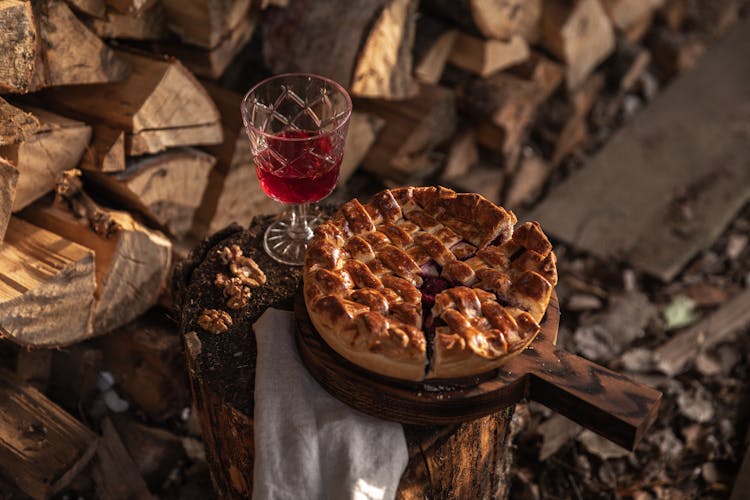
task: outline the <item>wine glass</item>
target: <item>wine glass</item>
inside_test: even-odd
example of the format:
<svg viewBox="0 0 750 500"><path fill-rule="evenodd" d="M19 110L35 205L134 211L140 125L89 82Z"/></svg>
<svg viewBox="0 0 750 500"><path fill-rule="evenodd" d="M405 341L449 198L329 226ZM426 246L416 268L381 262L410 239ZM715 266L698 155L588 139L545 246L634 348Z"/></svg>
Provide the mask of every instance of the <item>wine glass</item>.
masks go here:
<svg viewBox="0 0 750 500"><path fill-rule="evenodd" d="M277 201L291 205L291 210L268 227L264 236L264 248L271 257L282 263L290 265L302 265L307 242L312 236L318 218L309 212L309 204L321 200L329 195L337 184L345 140L352 108L351 98L343 87L331 79L312 74L291 73L270 77L251 88L243 98L241 106L242 117L249 136L253 161L260 184L266 194Z"/></svg>

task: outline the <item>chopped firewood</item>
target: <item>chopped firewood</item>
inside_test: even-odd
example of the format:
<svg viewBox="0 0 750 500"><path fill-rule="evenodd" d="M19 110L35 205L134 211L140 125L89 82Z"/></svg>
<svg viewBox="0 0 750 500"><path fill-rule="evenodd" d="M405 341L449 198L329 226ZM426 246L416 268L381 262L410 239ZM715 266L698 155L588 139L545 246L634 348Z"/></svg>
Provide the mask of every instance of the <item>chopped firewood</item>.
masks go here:
<svg viewBox="0 0 750 500"><path fill-rule="evenodd" d="M155 3L156 0L106 0L107 5L122 13L137 16L143 14L145 10Z"/></svg>
<svg viewBox="0 0 750 500"><path fill-rule="evenodd" d="M470 129L458 135L453 139L449 148L444 168L440 177L441 182L445 183L449 183L454 180L461 178L467 175L471 167L479 161L479 154L475 132Z"/></svg>
<svg viewBox="0 0 750 500"><path fill-rule="evenodd" d="M215 144L221 142L221 129L218 110L202 86L183 65L174 59L162 59L125 52L118 52L119 56L130 63L134 69L126 81L95 86L78 86L50 89L43 94L46 104L72 114L89 122L103 123L126 131L126 148L128 154L155 153L174 146Z"/></svg>
<svg viewBox="0 0 750 500"><path fill-rule="evenodd" d="M0 6L0 69L0 90L11 92L24 92L30 90L35 68L37 63L38 39L39 35L35 20L31 2L20 0L4 0Z"/></svg>
<svg viewBox="0 0 750 500"><path fill-rule="evenodd" d="M91 473L95 482L97 496L103 500L114 500L135 499L152 500L156 498L149 492L148 488L137 467L130 456L117 431L109 419L105 418L102 422L102 436L96 449L96 459L93 463Z"/></svg>
<svg viewBox="0 0 750 500"><path fill-rule="evenodd" d="M688 4L688 0L665 0L663 5L659 10L659 16L664 22L667 28L671 30L679 31L687 17L688 12L687 8Z"/></svg>
<svg viewBox="0 0 750 500"><path fill-rule="evenodd" d="M374 143L380 131L384 125L384 120L374 114L354 111L351 116L343 154L338 183L339 186L345 184L363 160Z"/></svg>
<svg viewBox="0 0 750 500"><path fill-rule="evenodd" d="M177 57L189 69L195 74L202 77L218 80L235 57L249 41L255 29L257 20L257 15L246 15L241 18L239 23L213 48L209 49L200 48L174 43L157 43L158 50Z"/></svg>
<svg viewBox="0 0 750 500"><path fill-rule="evenodd" d="M504 170L498 166L480 163L473 166L469 172L465 176L455 179L450 183L459 191L466 192L475 192L496 203L501 203L501 195L504 183Z"/></svg>
<svg viewBox="0 0 750 500"><path fill-rule="evenodd" d="M97 438L95 434L52 402L37 390L16 380L13 375L0 368L0 400L3 406L0 415L0 470L25 493L35 498L47 498L67 487L73 478L85 468L96 450Z"/></svg>
<svg viewBox="0 0 750 500"><path fill-rule="evenodd" d="M635 19L633 23L629 26L627 30L622 33L624 39L632 43L637 43L644 37L652 25L654 17L654 11L650 11L639 18Z"/></svg>
<svg viewBox="0 0 750 500"><path fill-rule="evenodd" d="M466 30L479 33L485 37L499 39L509 39L515 35L520 35L527 39L534 39L536 35L542 4L541 0L512 0L508 1L480 0L434 0L426 3L423 7L428 11L451 20Z"/></svg>
<svg viewBox="0 0 750 500"><path fill-rule="evenodd" d="M33 79L28 87L14 90L20 91L35 90L52 86L114 82L123 80L129 74L130 68L126 61L118 56L81 22L64 2L46 0L38 3L33 3L35 16L39 27L39 38L41 42L37 47Z"/></svg>
<svg viewBox="0 0 750 500"><path fill-rule="evenodd" d="M542 30L541 41L543 46L566 64L566 81L569 89L574 89L583 82L599 63L611 53L615 45L615 37L610 21L598 0L578 0L571 2L560 0L544 0L542 12Z"/></svg>
<svg viewBox="0 0 750 500"><path fill-rule="evenodd" d="M750 291L744 291L730 300L711 315L693 326L677 334L664 344L655 350L655 356L659 370L668 375L673 376L683 372L694 360L699 353L729 339L733 335L743 330L750 322Z"/></svg>
<svg viewBox="0 0 750 500"><path fill-rule="evenodd" d="M106 8L105 0L67 0L67 3L76 11L92 17L101 19L105 16Z"/></svg>
<svg viewBox="0 0 750 500"><path fill-rule="evenodd" d="M185 454L181 438L163 429L144 425L132 418L118 415L112 418L112 422L122 439L124 444L143 478L149 487L156 489L162 486L174 469L178 467L180 461L184 460Z"/></svg>
<svg viewBox="0 0 750 500"><path fill-rule="evenodd" d="M742 0L692 0L688 4L687 20L693 23L702 31L715 37L720 37L727 33L737 20L742 6Z"/></svg>
<svg viewBox="0 0 750 500"><path fill-rule="evenodd" d="M0 330L5 337L20 345L39 347L67 345L90 337L92 332L91 320L93 309L95 284L94 273L94 255L91 250L43 229L13 217L9 223L3 244L0 248L0 278Z"/></svg>
<svg viewBox="0 0 750 500"><path fill-rule="evenodd" d="M0 147L25 141L39 128L39 120L31 114L24 111L9 103L0 97Z"/></svg>
<svg viewBox="0 0 750 500"><path fill-rule="evenodd" d="M101 351L87 343L79 343L67 347L55 350L52 357L50 382L48 393L52 399L70 411L78 411L82 408L86 408L93 401L97 391L97 380L101 367L103 357Z"/></svg>
<svg viewBox="0 0 750 500"><path fill-rule="evenodd" d="M550 172L550 165L542 158L532 151L526 152L524 151L507 190L503 205L508 208L515 209L532 200L539 192L544 185Z"/></svg>
<svg viewBox="0 0 750 500"><path fill-rule="evenodd" d="M356 104L358 109L375 114L384 120L385 124L372 147L364 158L363 168L384 178L400 182L404 182L410 179L414 180L428 176L439 167L439 163L433 156L434 149L453 135L456 121L455 98L452 91L440 86L422 86L418 96L404 101L362 100Z"/></svg>
<svg viewBox="0 0 750 500"><path fill-rule="evenodd" d="M340 0L324 2L309 2L305 0L292 0L286 8L267 11L262 24L264 60L271 71L277 73L294 70L318 73L333 79L349 89L353 95L391 99L402 99L414 95L417 89L412 77L412 48L414 39L417 1L413 0Z"/></svg>
<svg viewBox="0 0 750 500"><path fill-rule="evenodd" d="M161 2L156 2L139 15L124 14L111 9L106 10L106 16L87 20L87 26L99 36L103 38L123 39L144 41L166 39L168 34L164 12Z"/></svg>
<svg viewBox="0 0 750 500"><path fill-rule="evenodd" d="M60 116L41 109L25 107L40 123L40 127L23 142L7 146L0 146L0 154L14 164L18 170L18 180L13 208L14 212L20 210L52 189L63 171L77 165L91 137L91 128L83 123Z"/></svg>
<svg viewBox="0 0 750 500"><path fill-rule="evenodd" d="M609 126L622 107L627 94L633 91L647 70L651 60L651 55L649 51L637 45L624 42L619 44L612 63L612 71L608 78L616 85L617 90L615 94L609 98L602 101L602 105L597 105L593 120L597 126Z"/></svg>
<svg viewBox="0 0 750 500"><path fill-rule="evenodd" d="M649 37L648 45L651 50L653 61L664 77L670 77L683 72L693 67L704 52L706 48L702 38L694 33L685 34L661 29L653 37Z"/></svg>
<svg viewBox="0 0 750 500"><path fill-rule="evenodd" d="M115 172L124 170L126 165L125 158L125 133L122 129L113 128L104 124L94 124L92 128L93 132L91 143L87 148L80 162L80 168L91 170L97 170L103 172Z"/></svg>
<svg viewBox="0 0 750 500"><path fill-rule="evenodd" d="M477 138L482 145L503 154L506 165L510 167L514 165L520 151L521 144L536 113L538 104L535 84L506 73L497 73L487 78L473 80L459 90L459 97L462 108L480 121L477 131Z"/></svg>
<svg viewBox="0 0 750 500"><path fill-rule="evenodd" d="M235 28L236 28L247 14L251 4L251 0L162 0L169 28L173 32L184 42L193 45L206 49L214 49Z"/></svg>
<svg viewBox="0 0 750 500"><path fill-rule="evenodd" d="M653 11L656 7L656 2L653 0L600 0L607 15L615 28L623 32L627 32L636 24L646 16L650 17Z"/></svg>
<svg viewBox="0 0 750 500"><path fill-rule="evenodd" d="M507 41L482 39L465 33L460 32L456 38L448 61L453 65L480 76L488 76L498 71L519 63L527 59L529 55L529 48L527 42L519 35L515 35Z"/></svg>
<svg viewBox="0 0 750 500"><path fill-rule="evenodd" d="M419 82L425 84L437 84L440 79L456 38L458 32L436 18L422 14L417 20L414 47L414 75Z"/></svg>
<svg viewBox="0 0 750 500"><path fill-rule="evenodd" d="M205 86L221 112L221 119L224 139L222 143L214 146L206 147L207 151L216 157L216 164L209 174L207 185L193 219L191 232L201 238L215 232L233 222L247 224L253 216L263 213L273 213L282 209L281 205L267 196L261 188L252 162L249 141L239 111L242 96L213 84L207 82ZM350 132L353 131L353 122L350 126Z"/></svg>
<svg viewBox="0 0 750 500"><path fill-rule="evenodd" d="M161 312L153 309L146 314L105 336L99 338L96 345L100 347L104 355L103 368L111 372L118 384L118 389L143 412L154 420L163 420L179 414L182 409L189 405L190 393L185 377L185 367L180 338L176 326Z"/></svg>
<svg viewBox="0 0 750 500"><path fill-rule="evenodd" d="M159 295L166 283L171 263L171 243L165 236L140 224L128 213L95 206L81 217L60 203L51 204L40 202L30 206L20 214L27 220L94 251L96 284L93 329L95 335L104 334L134 319L156 303ZM106 233L96 232L96 221L92 217L106 217L117 228ZM78 201L74 198L71 202L75 205Z"/></svg>
<svg viewBox="0 0 750 500"><path fill-rule="evenodd" d="M89 171L84 173L86 179L120 203L137 211L154 223L167 230L175 236L182 236L189 231L193 218L207 184L210 171L215 162L214 157L192 148L179 148L170 151L130 162L124 171L111 174Z"/></svg>
<svg viewBox="0 0 750 500"><path fill-rule="evenodd" d="M527 60L516 66L510 69L511 73L524 79L534 82L537 88L537 100L541 103L547 100L558 88L562 82L565 74L563 66L545 57L538 52L532 52Z"/></svg>
<svg viewBox="0 0 750 500"><path fill-rule="evenodd" d="M0 156L0 244L2 243L7 227L11 217L12 207L14 201L18 177L18 169L12 164Z"/></svg>

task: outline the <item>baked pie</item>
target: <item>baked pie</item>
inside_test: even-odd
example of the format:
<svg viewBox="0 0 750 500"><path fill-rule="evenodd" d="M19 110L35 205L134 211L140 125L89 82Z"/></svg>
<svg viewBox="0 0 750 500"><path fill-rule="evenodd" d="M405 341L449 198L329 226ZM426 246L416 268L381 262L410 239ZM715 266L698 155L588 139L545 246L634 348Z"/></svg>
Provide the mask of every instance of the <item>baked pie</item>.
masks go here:
<svg viewBox="0 0 750 500"><path fill-rule="evenodd" d="M385 376L414 381L468 377L492 370L525 348L535 339L557 280L556 260L549 241L536 221L516 225L516 216L478 194L458 193L443 187L407 187L378 192L366 206L354 199L344 204L331 219L317 227L307 250L303 274L305 303L312 322L327 344L346 359L366 369Z"/></svg>

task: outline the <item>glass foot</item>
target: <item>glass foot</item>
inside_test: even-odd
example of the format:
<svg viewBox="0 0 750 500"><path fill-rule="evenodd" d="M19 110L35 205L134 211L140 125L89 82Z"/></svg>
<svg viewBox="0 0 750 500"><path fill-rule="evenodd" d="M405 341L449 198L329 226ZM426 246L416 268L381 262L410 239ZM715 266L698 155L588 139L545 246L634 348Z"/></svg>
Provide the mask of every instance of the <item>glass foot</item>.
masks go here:
<svg viewBox="0 0 750 500"><path fill-rule="evenodd" d="M303 265L305 252L307 243L312 237L313 233L312 229L317 225L319 221L317 217L313 215L303 215L304 224L297 226L302 231L292 231L292 219L288 217L279 220L271 224L267 229L264 236L264 248L267 254L277 261L283 264L295 266L299 266Z"/></svg>

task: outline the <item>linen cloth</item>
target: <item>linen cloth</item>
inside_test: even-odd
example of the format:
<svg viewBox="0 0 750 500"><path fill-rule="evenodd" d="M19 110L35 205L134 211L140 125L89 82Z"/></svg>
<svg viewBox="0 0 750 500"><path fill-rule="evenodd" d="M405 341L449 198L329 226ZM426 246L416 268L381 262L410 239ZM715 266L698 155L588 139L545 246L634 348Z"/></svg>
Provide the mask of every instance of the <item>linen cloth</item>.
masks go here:
<svg viewBox="0 0 750 500"><path fill-rule="evenodd" d="M294 318L291 312L269 308L253 326L257 341L257 360L255 385L254 432L255 443L253 493L253 500L298 500L302 499L341 500L393 500L401 476L408 462L407 447L402 425L363 414L334 398L314 380L301 361L294 340Z"/></svg>

